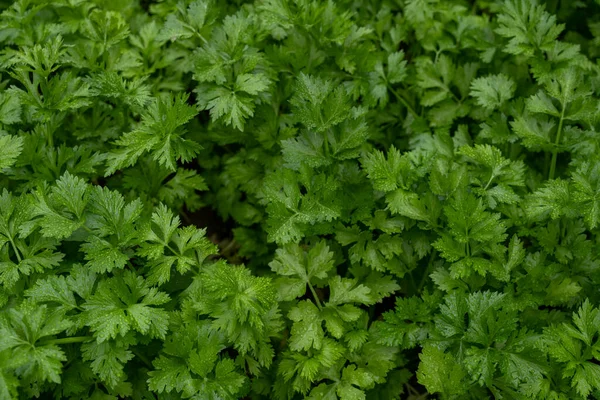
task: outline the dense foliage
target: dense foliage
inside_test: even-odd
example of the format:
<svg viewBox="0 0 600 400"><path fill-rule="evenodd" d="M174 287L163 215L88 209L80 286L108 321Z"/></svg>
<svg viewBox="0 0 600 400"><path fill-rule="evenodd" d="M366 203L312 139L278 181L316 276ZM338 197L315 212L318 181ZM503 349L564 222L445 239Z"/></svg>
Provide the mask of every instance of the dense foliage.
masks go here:
<svg viewBox="0 0 600 400"><path fill-rule="evenodd" d="M600 398L600 110L600 2L547 0L161 0L0 0L0 399L309 399L581 399Z"/></svg>

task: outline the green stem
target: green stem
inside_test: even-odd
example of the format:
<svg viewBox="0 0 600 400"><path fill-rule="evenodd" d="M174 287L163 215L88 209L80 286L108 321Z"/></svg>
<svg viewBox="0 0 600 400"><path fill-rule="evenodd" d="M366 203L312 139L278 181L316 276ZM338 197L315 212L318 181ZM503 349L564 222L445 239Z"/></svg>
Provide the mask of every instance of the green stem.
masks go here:
<svg viewBox="0 0 600 400"><path fill-rule="evenodd" d="M567 222L565 219L561 219L560 221L559 219L559 224L561 227L561 241L565 238L567 229Z"/></svg>
<svg viewBox="0 0 600 400"><path fill-rule="evenodd" d="M102 57L104 69L108 69L108 60L109 62L108 52L106 47L104 44L103 48Z"/></svg>
<svg viewBox="0 0 600 400"><path fill-rule="evenodd" d="M427 266L424 272L419 284L417 288L417 293L420 293L424 285L426 280L429 275L430 268L431 268L435 259L436 253L437 252L433 249Z"/></svg>
<svg viewBox="0 0 600 400"><path fill-rule="evenodd" d="M563 105L562 109L556 137L555 140L555 148L553 149L551 162L549 176L550 181L554 178L556 167L558 152L558 146L560 142L563 126L565 110L565 106Z"/></svg>
<svg viewBox="0 0 600 400"><path fill-rule="evenodd" d="M179 215L182 217L187 224L192 225L193 223L193 222L189 216L185 212L181 211L180 211Z"/></svg>
<svg viewBox="0 0 600 400"><path fill-rule="evenodd" d="M220 254L227 255L231 250L235 248L236 244L235 240L233 239L229 241L226 246L222 247L220 250ZM200 262L198 259L198 264L200 264Z"/></svg>
<svg viewBox="0 0 600 400"><path fill-rule="evenodd" d="M401 102L413 116L416 120L419 116L415 111L410 105L395 89L390 86L388 86L389 90L393 93L397 100Z"/></svg>
<svg viewBox="0 0 600 400"><path fill-rule="evenodd" d="M330 154L329 144L328 140L328 136L325 132L324 137L325 155L328 157Z"/></svg>
<svg viewBox="0 0 600 400"><path fill-rule="evenodd" d="M310 282L307 282L310 290L316 302L317 307L321 310L323 309L323 307L319 298L314 288Z"/></svg>
<svg viewBox="0 0 600 400"><path fill-rule="evenodd" d="M141 360L148 368L153 369L153 367L152 363L148 360L149 359L135 349L132 349L133 354Z"/></svg>
<svg viewBox="0 0 600 400"><path fill-rule="evenodd" d="M67 344L80 343L89 341L93 339L93 337L89 336L80 336L78 337L71 337L56 339L49 340L41 342L40 345L57 344Z"/></svg>
<svg viewBox="0 0 600 400"><path fill-rule="evenodd" d="M492 172L491 175L487 183L484 188L484 190L487 190L489 186L493 180L495 176Z"/></svg>
<svg viewBox="0 0 600 400"><path fill-rule="evenodd" d="M48 76L42 76L39 82L40 89L41 93L41 97L38 101L44 109L46 108L46 104L45 104L49 94L48 87ZM53 131L47 126L47 132L48 136L47 139L47 143L51 149L53 146ZM46 118L46 122L48 121ZM34 80L35 83L35 77ZM37 87L36 90L37 93Z"/></svg>
<svg viewBox="0 0 600 400"><path fill-rule="evenodd" d="M456 102L461 103L462 103L462 99L461 99L453 92L452 91L447 85L444 85L444 87L449 94L454 98Z"/></svg>
<svg viewBox="0 0 600 400"><path fill-rule="evenodd" d="M419 293L418 288L414 278L414 276L412 272L414 272L414 270L408 274L410 285L414 291L413 295L415 295Z"/></svg>
<svg viewBox="0 0 600 400"><path fill-rule="evenodd" d="M53 131L48 130L47 132L48 134L48 138L47 136L48 141L48 145L51 149L52 148L54 147L53 132Z"/></svg>
<svg viewBox="0 0 600 400"><path fill-rule="evenodd" d="M170 246L171 245L167 243L169 242L166 242L164 243L167 248L168 249L175 255L180 255L179 252L176 251Z"/></svg>
<svg viewBox="0 0 600 400"><path fill-rule="evenodd" d="M208 43L208 42L200 33L196 32L196 34L203 43L203 44L207 45Z"/></svg>
<svg viewBox="0 0 600 400"><path fill-rule="evenodd" d="M17 258L19 264L21 263L22 259L22 258L18 249L11 236L9 236L9 241Z"/></svg>

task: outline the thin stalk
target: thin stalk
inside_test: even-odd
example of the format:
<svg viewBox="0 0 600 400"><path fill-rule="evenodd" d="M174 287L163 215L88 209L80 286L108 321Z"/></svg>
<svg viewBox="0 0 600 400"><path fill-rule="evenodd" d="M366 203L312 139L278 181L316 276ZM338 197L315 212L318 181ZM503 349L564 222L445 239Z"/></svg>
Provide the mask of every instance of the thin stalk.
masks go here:
<svg viewBox="0 0 600 400"><path fill-rule="evenodd" d="M236 244L235 240L231 239L227 244L227 245L221 248L221 253L226 254L226 253L234 248Z"/></svg>
<svg viewBox="0 0 600 400"><path fill-rule="evenodd" d="M323 308L322 304L314 288L310 282L307 282L310 290L315 300L316 304L319 309L320 310L324 309Z"/></svg>
<svg viewBox="0 0 600 400"><path fill-rule="evenodd" d="M129 259L128 261L127 259L126 265L127 263L127 267L132 271L135 271L136 270L134 266Z"/></svg>
<svg viewBox="0 0 600 400"><path fill-rule="evenodd" d="M51 148L55 147L54 146L53 133L54 131L47 130L48 135L47 138L48 142L48 146Z"/></svg>
<svg viewBox="0 0 600 400"><path fill-rule="evenodd" d="M413 117L418 118L419 116L406 100L393 88L389 85L389 90L393 93L397 100L401 102L413 116Z"/></svg>
<svg viewBox="0 0 600 400"><path fill-rule="evenodd" d="M424 285L426 280L429 275L429 272L432 266L434 261L435 261L436 251L432 249L432 252L429 259L428 264L417 288L417 293L420 293Z"/></svg>
<svg viewBox="0 0 600 400"><path fill-rule="evenodd" d="M328 135L326 134L324 134L324 141L325 151L325 155L328 156L330 155L330 150L329 146Z"/></svg>
<svg viewBox="0 0 600 400"><path fill-rule="evenodd" d="M413 271L412 270L410 274L409 272L408 276L410 283L411 288L414 290L414 294L418 294L418 290L413 273L412 273Z"/></svg>
<svg viewBox="0 0 600 400"><path fill-rule="evenodd" d="M461 99L453 92L452 91L447 85L444 85L444 87L447 91L447 92L451 94L451 95L458 103L462 103L462 99Z"/></svg>
<svg viewBox="0 0 600 400"><path fill-rule="evenodd" d="M109 59L108 55L109 55L106 47L104 47L103 50L102 57L104 68L104 69L108 69L108 63Z"/></svg>
<svg viewBox="0 0 600 400"><path fill-rule="evenodd" d="M168 249L176 255L180 255L180 253L179 252L174 250L170 245L171 244L165 243L164 243L167 248Z"/></svg>
<svg viewBox="0 0 600 400"><path fill-rule="evenodd" d="M11 236L9 236L9 241L17 258L19 264L21 263L22 259L22 258L18 249Z"/></svg>
<svg viewBox="0 0 600 400"><path fill-rule="evenodd" d="M81 343L92 340L94 338L90 336L80 336L78 337L71 337L56 339L49 340L41 342L40 345L57 344L55 345L62 344L66 344Z"/></svg>
<svg viewBox="0 0 600 400"><path fill-rule="evenodd" d="M205 45L209 43L208 42L200 33L196 32L196 34L199 38Z"/></svg>
<svg viewBox="0 0 600 400"><path fill-rule="evenodd" d="M563 219L562 218L559 222L559 223L561 227L561 239L564 239L566 235L567 227L567 221Z"/></svg>
<svg viewBox="0 0 600 400"><path fill-rule="evenodd" d="M185 213L185 212L182 211L179 213L187 224L192 225L193 223L193 222L190 217L190 216Z"/></svg>
<svg viewBox="0 0 600 400"><path fill-rule="evenodd" d="M489 186L492 182L495 177L495 176L492 172L491 175L486 185L485 184L484 190L487 190Z"/></svg>
<svg viewBox="0 0 600 400"><path fill-rule="evenodd" d="M557 146L560 142L563 126L565 110L565 106L563 105L562 109L556 137L555 140L555 147L552 153L551 166L550 164L549 180L554 179L556 167L558 152Z"/></svg>
<svg viewBox="0 0 600 400"><path fill-rule="evenodd" d="M133 354L141 360L148 368L153 369L153 366L146 356L145 356L141 353L135 349L132 349Z"/></svg>

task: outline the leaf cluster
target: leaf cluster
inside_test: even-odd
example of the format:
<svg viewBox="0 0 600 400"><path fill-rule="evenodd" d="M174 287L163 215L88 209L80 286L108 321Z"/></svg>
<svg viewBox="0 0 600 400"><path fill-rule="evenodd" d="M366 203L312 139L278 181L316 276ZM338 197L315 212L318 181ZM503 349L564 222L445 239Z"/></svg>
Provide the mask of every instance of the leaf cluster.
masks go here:
<svg viewBox="0 0 600 400"><path fill-rule="evenodd" d="M600 2L537 0L229 0L92 0L0 0L0 399L299 399L356 400L436 397L442 399L600 399L600 256L595 250L600 240L600 67Z"/></svg>

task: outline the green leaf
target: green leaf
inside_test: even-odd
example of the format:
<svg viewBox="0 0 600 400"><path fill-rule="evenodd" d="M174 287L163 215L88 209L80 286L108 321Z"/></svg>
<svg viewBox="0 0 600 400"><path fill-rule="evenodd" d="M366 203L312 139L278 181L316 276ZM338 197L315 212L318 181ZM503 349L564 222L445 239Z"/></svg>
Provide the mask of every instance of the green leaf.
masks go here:
<svg viewBox="0 0 600 400"><path fill-rule="evenodd" d="M585 162L572 174L573 187L572 198L577 204L577 208L580 214L582 214L587 225L592 229L596 228L600 222L600 171L597 163L589 163Z"/></svg>
<svg viewBox="0 0 600 400"><path fill-rule="evenodd" d="M119 147L108 155L106 176L114 174L117 170L134 165L140 156L146 153L150 153L153 160L175 172L177 161L188 162L203 148L198 143L184 137L186 133L185 125L198 114L197 107L188 106L187 101L188 97L185 93L177 96L171 95L154 99L142 115L142 120L139 126L132 131L125 133L116 143Z"/></svg>
<svg viewBox="0 0 600 400"><path fill-rule="evenodd" d="M367 173L369 178L372 182L375 189L387 192L392 191L400 187L406 190L412 183L414 179L411 175L411 171L412 165L408 157L401 155L399 151L392 145L389 150L387 160L382 152L376 150L372 153L367 154L362 160L363 167Z"/></svg>
<svg viewBox="0 0 600 400"><path fill-rule="evenodd" d="M98 9L94 9L89 15L83 26L83 34L101 46L101 51L103 52L125 39L129 35L129 30L126 21L120 13Z"/></svg>
<svg viewBox="0 0 600 400"><path fill-rule="evenodd" d="M496 243L504 240L506 236L505 232L506 228L504 224L500 219L500 214L488 213L484 208L481 200L470 194L466 194L462 192L458 192L456 196L450 200L449 205L444 208L444 212L448 219L448 226L451 233L456 240L461 243L468 243L472 240L483 242L492 242Z"/></svg>
<svg viewBox="0 0 600 400"><path fill-rule="evenodd" d="M600 367L593 362L592 357L597 356L597 336L600 317L600 313L586 300L575 314L573 312L573 321L575 326L569 323L564 323L560 326L553 326L547 329L544 334L548 353L564 368L563 377L570 379L571 384L580 396L587 397L592 391L600 389Z"/></svg>
<svg viewBox="0 0 600 400"><path fill-rule="evenodd" d="M183 3L177 4L177 12L168 15L164 25L157 37L157 40L164 41L168 40L175 41L179 39L187 39L192 37L196 34L201 35L202 30L207 22L210 23L212 3L211 1L195 1L190 3L186 9Z"/></svg>
<svg viewBox="0 0 600 400"><path fill-rule="evenodd" d="M121 101L136 111L141 111L151 101L150 88L144 84L144 79L134 79L130 81L125 80L115 72L104 71L91 76L88 80L90 87L90 94L94 96L99 96Z"/></svg>
<svg viewBox="0 0 600 400"><path fill-rule="evenodd" d="M161 308L157 307L168 302L170 298L167 294L149 286L141 277L130 271L125 271L122 275L104 280L99 282L97 290L82 306L84 311L81 315L82 323L90 327L99 343L124 336L132 330L153 338L164 338L167 331L169 316L167 312Z"/></svg>
<svg viewBox="0 0 600 400"><path fill-rule="evenodd" d="M279 290L279 299L285 301L290 301L305 294L307 285L314 284L327 278L331 270L334 266L333 253L329 249L325 241L320 241L307 252L302 249L298 244L289 244L282 248L277 249L275 258L269 265L274 272L287 278L278 278L275 282Z"/></svg>
<svg viewBox="0 0 600 400"><path fill-rule="evenodd" d="M92 234L80 248L85 253L86 265L96 272L109 272L115 269L122 269L133 255L133 251L129 249L137 242L137 232L134 225L142 211L142 206L139 200L126 204L122 196L117 191L111 191L106 188L94 187L89 205L90 214L87 219L87 224L90 228Z"/></svg>
<svg viewBox="0 0 600 400"><path fill-rule="evenodd" d="M281 329L281 321L277 303L277 291L270 278L252 276L250 271L242 266L232 266L222 262L217 262L204 268L197 284L192 286L188 292L186 307L190 307L189 312L210 317L211 329L222 333L231 342L238 353L252 361L253 365L252 370L261 366L268 367L273 360L273 349L270 342L270 338L276 335Z"/></svg>
<svg viewBox="0 0 600 400"><path fill-rule="evenodd" d="M26 291L26 296L39 303L54 303L59 305L58 310L65 313L79 307L67 280L64 276L49 276L48 278L36 281L36 285Z"/></svg>
<svg viewBox="0 0 600 400"><path fill-rule="evenodd" d="M547 181L545 185L526 198L525 208L527 215L531 218L537 220L548 218L556 219L563 215L573 215L575 211L573 207L572 197L568 182L559 179Z"/></svg>
<svg viewBox="0 0 600 400"><path fill-rule="evenodd" d="M560 117L560 112L553 103L551 98L543 91L540 91L536 94L527 99L527 109L534 113L540 113L550 115L556 117Z"/></svg>
<svg viewBox="0 0 600 400"><path fill-rule="evenodd" d="M148 281L153 284L163 284L171 279L171 274L173 266L180 274L185 274L193 268L200 268L208 257L216 253L216 246L209 241L205 236L206 231L189 226L183 228L179 228L180 222L179 217L175 216L167 207L161 204L152 214L150 222L145 224L139 231L132 231L133 234L138 234L141 243L137 253L150 261L149 265L150 269L148 276Z"/></svg>
<svg viewBox="0 0 600 400"><path fill-rule="evenodd" d="M21 122L21 105L19 97L13 92L5 91L4 93L0 93L0 123L5 125L9 125L14 124Z"/></svg>
<svg viewBox="0 0 600 400"><path fill-rule="evenodd" d="M439 201L431 195L427 194L422 199L415 193L403 190L404 189L398 189L386 195L386 201L388 205L388 209L394 214L398 214L415 220L426 222L430 224L435 224L441 212Z"/></svg>
<svg viewBox="0 0 600 400"><path fill-rule="evenodd" d="M4 136L0 136L0 148L4 149L0 155L0 171L4 169L12 166L16 161L22 151L23 145L23 138L21 137L6 135L2 135Z"/></svg>
<svg viewBox="0 0 600 400"><path fill-rule="evenodd" d="M442 55L434 62L427 58L422 58L418 60L417 79L416 85L424 91L423 95L421 99L421 104L426 107L431 107L447 99L453 95L451 91L450 86L455 77L456 71L456 65L452 62L451 58L445 55Z"/></svg>
<svg viewBox="0 0 600 400"><path fill-rule="evenodd" d="M314 129L318 132L322 132L338 124L347 118L350 111L350 107L348 99L342 87L334 88L333 82L319 78L300 73L294 95L290 101L293 107L293 111L297 119L309 129Z"/></svg>
<svg viewBox="0 0 600 400"><path fill-rule="evenodd" d="M82 344L82 356L83 360L91 362L92 371L99 376L101 380L111 387L114 387L125 380L127 377L124 370L126 363L134 357L133 353L128 348L130 344L126 341L116 341L109 340L101 342L95 341L88 343Z"/></svg>
<svg viewBox="0 0 600 400"><path fill-rule="evenodd" d="M442 393L446 395L462 395L465 391L465 387L463 383L467 376L466 371L459 365L457 365L456 360L450 355L431 345L424 347L420 357L421 362L417 372L417 377L420 383L424 385L430 393Z"/></svg>
<svg viewBox="0 0 600 400"><path fill-rule="evenodd" d="M60 374L63 362L67 360L65 353L56 345L51 343L45 343L42 339L55 336L71 326L71 322L62 318L60 314L49 314L46 306L35 306L28 304L19 309L13 308L6 313L5 318L0 319L0 352L7 351L10 357L2 360L2 366L4 370L10 370L14 371L23 378L31 379L43 382L47 381L57 383L61 382Z"/></svg>
<svg viewBox="0 0 600 400"><path fill-rule="evenodd" d="M535 117L526 113L513 120L510 124L517 136L521 139L524 146L534 151L547 151L553 149L554 145L550 134L553 132L556 125L555 121L549 118L543 117Z"/></svg>
<svg viewBox="0 0 600 400"><path fill-rule="evenodd" d="M45 188L40 188L33 193L35 199L32 209L32 215L38 217L37 223L41 226L41 231L44 236L60 239L70 237L76 229L83 225L84 221L84 211L89 201L89 187L84 180L66 172L47 193Z"/></svg>
<svg viewBox="0 0 600 400"><path fill-rule="evenodd" d="M403 50L398 52L390 53L387 58L388 66L388 70L387 79L390 83L395 84L402 82L406 76L406 69L407 61L404 60L405 56Z"/></svg>
<svg viewBox="0 0 600 400"><path fill-rule="evenodd" d="M511 161L504 158L500 150L494 146L486 145L476 145L472 147L468 146L461 147L459 153L467 157L469 161L477 165L473 172L472 180L475 185L480 186L478 192L487 198L487 202L490 208L496 208L498 204L514 204L521 198L515 193L514 189L525 186L525 165L519 161Z"/></svg>
<svg viewBox="0 0 600 400"><path fill-rule="evenodd" d="M317 350L321 349L325 335L321 325L323 320L317 307L311 302L306 300L298 303L298 305L290 310L288 316L294 323L291 330L290 347L294 351L307 350L313 348Z"/></svg>
<svg viewBox="0 0 600 400"><path fill-rule="evenodd" d="M236 77L236 81L234 87L236 91L240 91L245 92L251 95L256 95L262 92L267 90L270 85L270 81L265 75L261 74L241 74Z"/></svg>
<svg viewBox="0 0 600 400"><path fill-rule="evenodd" d="M358 284L356 280L340 278L338 275L329 281L331 293L328 304L337 305L348 303L373 304L374 302L371 296L371 290L367 287L361 284Z"/></svg>
<svg viewBox="0 0 600 400"><path fill-rule="evenodd" d="M543 5L539 5L536 0L513 0L504 2L502 12L498 17L499 26L495 31L509 40L508 44L504 47L506 52L517 55L523 54L532 58L536 50L549 48L554 45L557 38L565 26L556 24L556 17L546 12Z"/></svg>
<svg viewBox="0 0 600 400"><path fill-rule="evenodd" d="M282 244L296 242L302 238L309 224L313 225L320 222L331 221L339 216L341 212L340 200L337 194L337 185L334 179L323 174L312 177L309 169L303 169L299 175L289 170L280 170L268 176L264 183L263 189L265 198L268 202L267 211L269 218L267 224L268 239ZM306 194L300 194L301 187L306 190Z"/></svg>
<svg viewBox="0 0 600 400"><path fill-rule="evenodd" d="M254 116L256 105L265 101L268 97L268 92L273 82L270 65L261 52L253 46L253 37L258 34L253 17L239 13L225 17L222 24L211 30L207 30L206 34L212 34L212 38L208 41L204 39L204 45L197 50L194 65L194 79L200 82L195 91L198 105L201 109L210 110L211 120L223 122L227 125L231 125L238 130L243 131L247 119Z"/></svg>
<svg viewBox="0 0 600 400"><path fill-rule="evenodd" d="M184 397L235 399L239 394L242 387L247 381L246 377L240 373L231 359L222 358L218 355L224 348L223 339L220 335L212 333L207 323L199 322L183 327L166 340L164 350L165 354L160 356L153 361L155 370L149 372L150 378L148 382L151 389L159 393L176 391L181 392Z"/></svg>
<svg viewBox="0 0 600 400"><path fill-rule="evenodd" d="M513 97L516 87L515 82L507 76L502 74L497 75L492 75L475 79L471 83L471 96L475 97L479 105L487 109L492 110L499 108L505 103Z"/></svg>
<svg viewBox="0 0 600 400"><path fill-rule="evenodd" d="M168 358L161 355L153 361L154 371L149 372L150 377L148 381L150 389L159 393L168 392L175 390L182 391L184 387L192 387L192 379L188 368L185 364L175 359Z"/></svg>
<svg viewBox="0 0 600 400"><path fill-rule="evenodd" d="M387 64L385 68L383 62L379 61L374 65L374 71L369 74L369 81L370 87L369 94L372 98L374 102L379 102L380 107L384 107L387 105L389 98L388 92L389 88L389 84L395 84L403 82L406 78L408 74L407 62L405 58L404 50L398 52L390 53L387 58Z"/></svg>
<svg viewBox="0 0 600 400"><path fill-rule="evenodd" d="M307 131L297 137L288 139L282 141L282 153L287 166L295 170L299 170L301 165L304 163L310 167L315 168L331 164L331 160L326 155L323 148L324 140L322 136L315 132L311 131Z"/></svg>

